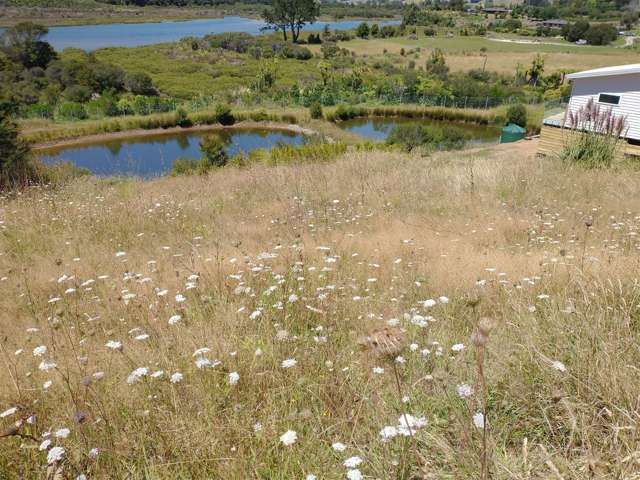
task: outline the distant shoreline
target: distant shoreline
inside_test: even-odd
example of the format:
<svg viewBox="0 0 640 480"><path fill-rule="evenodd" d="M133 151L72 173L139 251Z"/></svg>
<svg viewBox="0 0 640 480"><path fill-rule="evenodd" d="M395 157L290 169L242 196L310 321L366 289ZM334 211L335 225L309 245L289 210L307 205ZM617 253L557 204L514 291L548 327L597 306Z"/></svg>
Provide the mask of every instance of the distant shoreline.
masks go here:
<svg viewBox="0 0 640 480"><path fill-rule="evenodd" d="M218 19L228 16L237 16L257 20L262 19L258 12L229 11L204 7L185 7L180 9L168 7L133 7L129 6L125 7L102 8L98 10L77 10L61 7L14 7L0 6L0 28L5 28L25 21L29 21L51 27L108 25L115 24L135 24L160 23L165 21L178 22L185 22L195 20L205 20ZM342 18L339 20L385 21L396 20L400 17L366 18L356 16ZM335 21L331 16L321 15L317 20L326 22Z"/></svg>

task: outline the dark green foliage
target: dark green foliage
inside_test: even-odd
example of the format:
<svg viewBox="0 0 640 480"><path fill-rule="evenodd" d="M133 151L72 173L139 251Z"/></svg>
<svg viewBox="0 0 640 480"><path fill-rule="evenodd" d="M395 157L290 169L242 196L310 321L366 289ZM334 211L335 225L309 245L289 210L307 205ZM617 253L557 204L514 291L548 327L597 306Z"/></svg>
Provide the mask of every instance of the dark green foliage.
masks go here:
<svg viewBox="0 0 640 480"><path fill-rule="evenodd" d="M35 180L36 172L28 144L22 141L18 137L18 131L15 123L10 119L10 113L16 106L4 103L0 105L0 188L5 189L25 185Z"/></svg>
<svg viewBox="0 0 640 480"><path fill-rule="evenodd" d="M507 123L512 123L520 126L521 127L526 128L527 124L527 112L526 107L522 104L516 104L509 107L506 114L507 118Z"/></svg>
<svg viewBox="0 0 640 480"><path fill-rule="evenodd" d="M585 35L585 39L589 45L606 45L612 42L617 38L618 34L617 30L614 25L606 24L600 24L591 26Z"/></svg>
<svg viewBox="0 0 640 480"><path fill-rule="evenodd" d="M322 40L319 33L317 34L310 34L307 40L307 43L311 45L314 44L321 44L322 42Z"/></svg>
<svg viewBox="0 0 640 480"><path fill-rule="evenodd" d="M29 69L35 67L45 68L56 56L52 47L41 39L49 32L46 27L28 22L24 22L7 28L0 37L0 47L5 54L13 61L21 64L24 68Z"/></svg>
<svg viewBox="0 0 640 480"><path fill-rule="evenodd" d="M590 23L586 20L581 19L574 23L568 24L564 27L562 32L563 36L567 41L574 42L585 38L586 33L590 27Z"/></svg>
<svg viewBox="0 0 640 480"><path fill-rule="evenodd" d="M302 27L308 23L314 23L320 12L320 4L314 0L273 0L270 8L265 9L262 15L269 29L282 32L284 41L288 41L287 33L289 30L293 42L297 43Z"/></svg>
<svg viewBox="0 0 640 480"><path fill-rule="evenodd" d="M183 108L179 108L176 112L176 125L181 126L179 127L186 128L192 126L192 122L189 118L187 113Z"/></svg>
<svg viewBox="0 0 640 480"><path fill-rule="evenodd" d="M311 118L314 119L322 119L323 117L323 113L321 104L318 102L314 102L310 105L309 109L309 113Z"/></svg>
<svg viewBox="0 0 640 480"><path fill-rule="evenodd" d="M220 138L214 135L210 135L203 138L200 142L200 149L203 155L203 159L206 159L206 165L213 167L222 167L228 162L228 156L225 150L225 145Z"/></svg>
<svg viewBox="0 0 640 480"><path fill-rule="evenodd" d="M360 107L353 106L349 105L339 105L335 111L332 120L339 120L343 121L355 118L362 116L366 114L366 110Z"/></svg>
<svg viewBox="0 0 640 480"><path fill-rule="evenodd" d="M603 23L595 24L591 24L586 20L578 20L577 22L569 24L563 28L562 34L567 41L574 42L582 39L587 41L588 44L593 45L607 45L616 39L618 35L618 32L616 27L610 24Z"/></svg>
<svg viewBox="0 0 640 480"><path fill-rule="evenodd" d="M91 97L91 90L89 87L82 85L74 85L69 87L64 91L63 95L65 99L70 102L74 102L81 103L87 102Z"/></svg>
<svg viewBox="0 0 640 480"><path fill-rule="evenodd" d="M154 87L151 77L145 73L139 72L137 73L128 73L124 78L124 87L130 92L135 95L142 95L149 96L157 94L157 92Z"/></svg>
<svg viewBox="0 0 640 480"><path fill-rule="evenodd" d="M367 22L361 22L356 29L356 35L361 38L368 38L370 34L370 28Z"/></svg>
<svg viewBox="0 0 640 480"><path fill-rule="evenodd" d="M222 125L228 126L235 124L235 119L233 115L229 106L222 104L218 104L215 109L215 115L216 121Z"/></svg>

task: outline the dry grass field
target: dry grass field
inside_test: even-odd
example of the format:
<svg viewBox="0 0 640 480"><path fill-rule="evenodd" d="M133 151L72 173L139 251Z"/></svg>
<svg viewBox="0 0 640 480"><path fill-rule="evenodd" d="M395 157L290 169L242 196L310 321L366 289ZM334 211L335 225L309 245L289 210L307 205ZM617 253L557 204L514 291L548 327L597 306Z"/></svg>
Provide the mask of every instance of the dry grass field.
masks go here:
<svg viewBox="0 0 640 480"><path fill-rule="evenodd" d="M162 178L152 181L82 179L57 189L35 188L0 200L0 479L481 479L640 479L639 284L640 172L627 167L603 171L580 170L535 157L535 141L500 147L425 156L388 152L349 152L332 163L226 168L205 177Z"/></svg>
<svg viewBox="0 0 640 480"><path fill-rule="evenodd" d="M404 61L414 60L417 65L424 65L434 48L441 48L445 54L447 65L454 71L467 71L471 69L482 69L486 59L486 70L507 74L513 74L518 64L529 65L537 54L542 54L545 59L545 68L547 73L560 70L581 70L606 66L637 62L637 51L627 48L586 46L543 44L530 44L501 42L482 37L468 37L456 36L452 38L441 36L431 38L419 35L417 39L406 38L370 39L366 40L358 39L347 42L341 42L340 46L354 52L359 56L383 59L385 50L390 54L399 55L401 50L409 51L419 48L420 52L406 56ZM548 42L563 42L556 39L549 39ZM311 46L312 50L319 51L319 47Z"/></svg>

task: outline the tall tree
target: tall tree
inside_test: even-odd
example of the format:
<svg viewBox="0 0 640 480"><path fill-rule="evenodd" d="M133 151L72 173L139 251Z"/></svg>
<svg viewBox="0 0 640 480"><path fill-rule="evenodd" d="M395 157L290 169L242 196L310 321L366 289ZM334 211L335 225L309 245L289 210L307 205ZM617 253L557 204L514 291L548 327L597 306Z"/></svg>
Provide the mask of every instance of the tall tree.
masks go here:
<svg viewBox="0 0 640 480"><path fill-rule="evenodd" d="M287 39L287 31L291 32L292 41L296 43L299 37L300 32L304 25L314 23L320 13L320 7L316 0L273 0L273 4L270 9L266 9L263 13L263 18L267 24L266 28L282 32L285 42Z"/></svg>
<svg viewBox="0 0 640 480"><path fill-rule="evenodd" d="M10 115L15 111L16 106L8 102L0 102L0 189L10 188L24 185L33 179L35 175L28 144L19 139L17 127Z"/></svg>
<svg viewBox="0 0 640 480"><path fill-rule="evenodd" d="M20 63L26 68L40 67L45 68L52 59L56 58L56 54L50 44L43 40L48 31L47 27L29 22L24 22L7 28L0 36L0 47L12 60Z"/></svg>

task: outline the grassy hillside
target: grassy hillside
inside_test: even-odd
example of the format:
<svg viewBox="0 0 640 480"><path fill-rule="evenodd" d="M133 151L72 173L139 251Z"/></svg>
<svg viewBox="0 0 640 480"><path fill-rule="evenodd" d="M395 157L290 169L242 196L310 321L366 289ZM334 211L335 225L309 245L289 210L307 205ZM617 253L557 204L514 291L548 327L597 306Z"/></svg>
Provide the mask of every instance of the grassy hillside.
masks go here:
<svg viewBox="0 0 640 480"><path fill-rule="evenodd" d="M635 478L638 447L638 348L639 172L629 169L602 171L574 170L534 156L535 142L424 158L387 152L349 152L332 163L227 168L206 177L166 178L148 182L86 179L57 190L37 188L0 199L0 327L3 335L0 344L0 478L44 478L49 455L49 472L64 478L152 478L299 479L386 478L480 478L482 457L494 479L534 479ZM387 325L395 347L386 356L381 332L371 333Z"/></svg>

